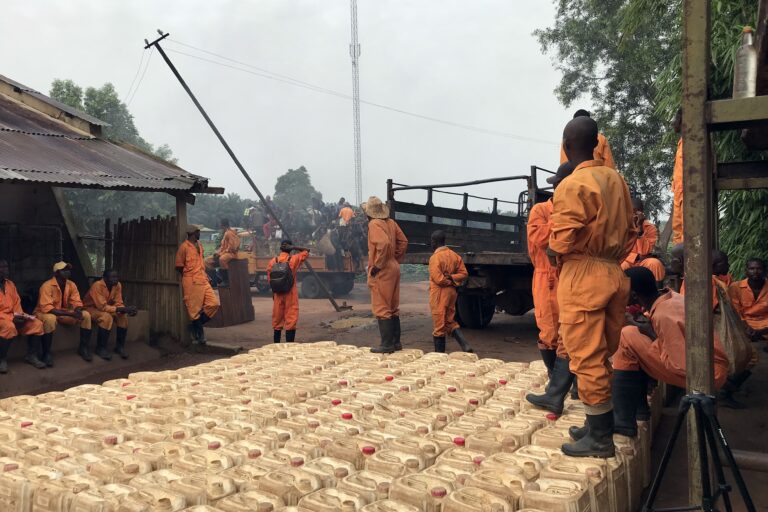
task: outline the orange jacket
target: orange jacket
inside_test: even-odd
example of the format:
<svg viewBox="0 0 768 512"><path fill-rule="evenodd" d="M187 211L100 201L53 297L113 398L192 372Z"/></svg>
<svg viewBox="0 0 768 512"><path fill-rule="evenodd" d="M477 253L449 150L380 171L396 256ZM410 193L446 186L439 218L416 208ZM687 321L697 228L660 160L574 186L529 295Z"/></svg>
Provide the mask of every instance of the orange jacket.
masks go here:
<svg viewBox="0 0 768 512"><path fill-rule="evenodd" d="M234 230L230 228L226 229L222 238L218 252L219 255L231 254L236 255L240 248L241 242L240 238Z"/></svg>
<svg viewBox="0 0 768 512"><path fill-rule="evenodd" d="M67 280L63 294L55 277L43 283L40 288L38 302L35 313L48 313L54 309L69 310L74 310L78 308L82 308L83 304L78 290L74 282Z"/></svg>
<svg viewBox="0 0 768 512"><path fill-rule="evenodd" d="M354 217L355 217L355 214L353 209L349 207L345 207L340 210L339 217L343 220L344 224L348 224L350 220Z"/></svg>
<svg viewBox="0 0 768 512"><path fill-rule="evenodd" d="M683 242L683 197L684 192L683 187L683 139L680 137L677 147L674 164L672 182L673 204L672 228L673 232L672 243L678 244Z"/></svg>
<svg viewBox="0 0 768 512"><path fill-rule="evenodd" d="M634 244L636 237L632 224L633 213L628 186L619 174L598 160L581 162L571 175L561 182L555 191L553 200L552 231L549 243L550 248L563 256L563 261L584 256L619 262L623 261Z"/></svg>
<svg viewBox="0 0 768 512"><path fill-rule="evenodd" d="M438 247L429 260L430 295L437 294L444 288L453 288L462 284L468 278L468 273L461 257L455 252L446 246ZM449 280L444 274L447 273L452 277Z"/></svg>
<svg viewBox="0 0 768 512"><path fill-rule="evenodd" d="M208 279L205 270L202 245L198 241L197 246L186 239L180 246L176 255L175 264L176 268L183 268L182 277L185 279L191 279L198 284L207 283Z"/></svg>
<svg viewBox="0 0 768 512"><path fill-rule="evenodd" d="M4 284L5 288L4 292L0 289L0 320L12 321L15 314L20 314L24 313L21 306L21 301L14 283L10 280L5 280Z"/></svg>
<svg viewBox="0 0 768 512"><path fill-rule="evenodd" d="M407 249L408 241L398 224L393 219L374 219L369 222L368 242L369 256L368 266L370 270L374 266L380 269L392 264L398 264L402 261Z"/></svg>
<svg viewBox="0 0 768 512"><path fill-rule="evenodd" d="M266 269L267 275L267 279L269 280L271 273L271 269L276 262L283 262L288 261L290 256L289 268L290 267L294 276L294 281L292 290L285 293L288 294L292 293L297 290L296 285L297 285L296 274L302 263L309 257L309 251L302 251L292 255L290 253L282 252L275 258L271 259L268 264ZM284 294L275 294L279 296Z"/></svg>
<svg viewBox="0 0 768 512"><path fill-rule="evenodd" d="M719 303L717 292L717 288L718 284L726 289L733 284L733 279L731 274L725 275L712 275L712 294L713 310L717 307ZM685 296L685 282L683 279L680 289L680 295Z"/></svg>
<svg viewBox="0 0 768 512"><path fill-rule="evenodd" d="M593 155L594 160L602 160L605 166L616 169L616 165L612 155L611 149L606 137L602 133L598 133L598 143L594 150ZM564 146L561 142L560 163L561 165L568 160L564 148Z"/></svg>
<svg viewBox="0 0 768 512"><path fill-rule="evenodd" d="M527 226L527 240L529 256L536 271L547 271L552 267L546 254L546 250L549 244L551 233L551 217L553 209L553 202L551 199L545 202L535 204L530 211Z"/></svg>
<svg viewBox="0 0 768 512"><path fill-rule="evenodd" d="M84 304L86 308L92 308L105 313L115 314L118 308L125 306L123 301L122 292L122 285L118 282L110 291L103 279L93 282L93 284L84 298Z"/></svg>
<svg viewBox="0 0 768 512"><path fill-rule="evenodd" d="M735 309L748 326L756 330L760 330L768 328L768 280L765 281L761 290L756 298L746 279L731 284L728 289L730 299Z"/></svg>
<svg viewBox="0 0 768 512"><path fill-rule="evenodd" d="M626 259L630 263L635 263L638 259L639 256L641 259L646 257L653 252L658 238L658 231L656 227L652 222L645 220L643 223L643 231L642 235L638 236L636 240L633 248Z"/></svg>

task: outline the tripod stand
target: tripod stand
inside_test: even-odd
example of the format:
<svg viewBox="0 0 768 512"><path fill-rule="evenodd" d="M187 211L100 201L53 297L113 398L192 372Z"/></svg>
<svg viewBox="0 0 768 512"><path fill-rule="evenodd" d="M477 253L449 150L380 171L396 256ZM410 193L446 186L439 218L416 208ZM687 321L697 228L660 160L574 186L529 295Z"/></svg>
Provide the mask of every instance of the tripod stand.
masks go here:
<svg viewBox="0 0 768 512"><path fill-rule="evenodd" d="M731 468L740 493L748 511L752 512L756 510L715 413L715 397L699 393L694 393L684 396L681 400L673 432L663 454L659 469L652 483L647 500L643 508L643 512L665 512L701 510L705 512L717 512L715 505L721 496L727 512L732 512L732 507L729 494L733 488L726 481L718 446L721 448ZM702 504L660 509L653 508L653 506L676 442L691 407L694 408L700 463L700 476L702 484ZM717 488L713 493L708 461L711 455L717 481Z"/></svg>

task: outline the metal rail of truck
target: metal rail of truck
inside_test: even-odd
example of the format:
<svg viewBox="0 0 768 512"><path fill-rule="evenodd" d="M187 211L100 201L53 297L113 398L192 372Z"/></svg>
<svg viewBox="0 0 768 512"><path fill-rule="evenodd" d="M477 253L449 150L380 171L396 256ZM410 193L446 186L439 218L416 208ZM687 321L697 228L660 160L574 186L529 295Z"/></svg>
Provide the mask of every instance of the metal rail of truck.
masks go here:
<svg viewBox="0 0 768 512"><path fill-rule="evenodd" d="M533 204L549 199L552 195L551 187L538 187L539 172L554 174L550 171L536 166L531 166L529 175L501 177L458 183L412 186L396 183L391 178L387 182L387 196L392 218L396 220L409 240L408 250L403 263L427 265L431 255L430 238L432 232L439 229L446 233L448 246L461 255L469 273L469 279L459 290L457 305L457 321L465 328L482 329L490 323L496 311L517 315L523 315L533 307L531 285L533 270L527 251L527 223L528 213ZM467 187L488 183L520 182L525 182L525 188L515 201L476 196L464 191ZM459 209L435 206L433 200L436 193L463 197L463 206ZM426 202L422 204L400 201L396 198L397 192L426 190ZM490 212L475 211L468 209L469 198L491 203ZM443 189L462 189L458 193Z"/></svg>

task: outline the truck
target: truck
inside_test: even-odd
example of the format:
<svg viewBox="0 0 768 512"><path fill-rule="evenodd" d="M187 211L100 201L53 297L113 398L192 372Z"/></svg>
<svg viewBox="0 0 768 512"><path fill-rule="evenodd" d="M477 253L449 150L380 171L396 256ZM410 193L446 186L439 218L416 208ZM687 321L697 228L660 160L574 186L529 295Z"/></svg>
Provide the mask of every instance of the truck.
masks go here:
<svg viewBox="0 0 768 512"><path fill-rule="evenodd" d="M527 218L532 205L552 198L552 187L539 187L539 180L545 184L544 177L552 171L533 165L529 174L485 179L466 182L429 185L408 185L387 180L387 196L391 217L397 221L409 241L408 250L403 263L427 265L431 254L430 239L432 231L441 230L446 233L447 244L462 257L469 273L469 279L458 289L457 320L463 328L482 329L490 323L496 311L519 316L533 309L532 286L533 267L527 252ZM522 184L523 188L515 201L471 195L467 188L487 183ZM462 208L448 208L434 205L434 199L437 194L457 196L462 198ZM406 202L397 198L407 191L426 191L425 203ZM484 212L469 209L469 199L484 201L487 206Z"/></svg>

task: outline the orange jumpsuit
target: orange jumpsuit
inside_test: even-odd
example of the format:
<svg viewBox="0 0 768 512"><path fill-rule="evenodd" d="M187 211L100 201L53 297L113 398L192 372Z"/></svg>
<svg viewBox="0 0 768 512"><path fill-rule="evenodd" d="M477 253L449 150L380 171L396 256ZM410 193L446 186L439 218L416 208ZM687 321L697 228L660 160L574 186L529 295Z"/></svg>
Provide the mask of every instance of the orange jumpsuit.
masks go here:
<svg viewBox="0 0 768 512"><path fill-rule="evenodd" d="M672 183L673 203L672 229L673 233L672 242L675 244L683 243L683 150L683 141L681 137L678 142L673 171Z"/></svg>
<svg viewBox="0 0 768 512"><path fill-rule="evenodd" d="M349 207L345 207L340 210L339 217L343 220L341 225L345 226L348 225L352 218L354 218L355 214L353 209Z"/></svg>
<svg viewBox="0 0 768 512"><path fill-rule="evenodd" d="M269 279L272 268L276 261L283 262L287 261L290 255L290 261L289 265L294 275L294 284L290 291L285 293L273 293L273 301L272 322L273 330L295 330L298 321L299 311L299 301L296 274L302 263L308 258L309 254L306 250L292 256L285 252L281 252L277 258L273 258L269 263L267 267L267 278Z"/></svg>
<svg viewBox="0 0 768 512"><path fill-rule="evenodd" d="M616 169L616 165L613 158L611 149L606 137L602 133L598 133L598 143L594 150L593 155L594 160L602 160L604 165L611 168ZM568 160L564 148L564 146L561 142L560 163L561 165Z"/></svg>
<svg viewBox="0 0 768 512"><path fill-rule="evenodd" d="M578 378L579 397L587 407L588 414L601 414L611 410L611 368L608 359L617 350L629 293L629 281L619 265L634 244L635 234L632 224L633 213L628 186L619 173L595 160L582 162L556 189L553 197L552 230L549 245L552 250L560 254L561 267L557 294L559 310L560 336L570 360L570 369Z"/></svg>
<svg viewBox="0 0 768 512"><path fill-rule="evenodd" d="M650 321L657 337L654 341L642 334L636 326L627 326L622 329L619 347L612 360L615 369L634 371L642 369L654 379L682 388L686 388L685 302L681 295L672 291L666 291L654 304L649 313ZM719 338L715 334L714 343L714 367L716 388L720 388L728 377L729 363Z"/></svg>
<svg viewBox="0 0 768 512"><path fill-rule="evenodd" d="M230 260L237 258L237 254L240 249L241 243L241 239L233 229L229 228L225 230L220 246L217 252L219 256L219 265L221 269L228 270ZM215 268L214 259L212 256L205 259L205 266L210 269Z"/></svg>
<svg viewBox="0 0 768 512"><path fill-rule="evenodd" d="M122 295L122 287L121 283L116 283L110 291L103 279L93 282L93 284L84 298L84 306L99 327L106 330L110 330L115 322L119 328L128 328L128 316L122 313L117 313L117 309L125 306Z"/></svg>
<svg viewBox="0 0 768 512"><path fill-rule="evenodd" d="M621 268L625 270L632 267L643 267L649 269L653 274L656 281L659 282L663 280L665 276L665 269L664 265L659 259L647 256L654 251L653 250L658 239L658 232L656 227L652 222L645 220L643 223L643 232L636 240L634 247L625 260L621 263Z"/></svg>
<svg viewBox="0 0 768 512"><path fill-rule="evenodd" d="M371 291L371 299L372 311L377 319L388 319L399 316L400 264L407 250L408 240L396 222L391 219L373 219L369 222L368 235L368 286ZM374 278L369 273L374 266L381 270Z"/></svg>
<svg viewBox="0 0 768 512"><path fill-rule="evenodd" d="M198 320L202 311L211 319L219 309L220 303L209 282L204 266L203 249L200 243L194 244L186 239L180 246L176 255L175 266L182 269L182 284L183 298L190 320Z"/></svg>
<svg viewBox="0 0 768 512"><path fill-rule="evenodd" d="M446 337L459 327L455 319L455 311L457 295L456 287L462 284L469 276L461 257L447 246L438 247L429 260L429 270L430 286L429 301L433 324L433 337ZM444 274L448 274L452 277L448 279Z"/></svg>
<svg viewBox="0 0 768 512"><path fill-rule="evenodd" d="M557 268L551 265L546 253L551 233L551 216L554 203L550 200L534 205L530 211L527 226L528 253L534 268L532 287L535 319L539 330L538 348L554 350L558 348L558 316L557 293L558 277Z"/></svg>
<svg viewBox="0 0 768 512"><path fill-rule="evenodd" d="M751 328L755 330L759 330L768 329L768 279L765 282L756 299L747 279L745 279L729 285L728 291L731 301L735 309L744 322Z"/></svg>
<svg viewBox="0 0 768 512"><path fill-rule="evenodd" d="M38 336L44 334L43 323L38 319L28 320L23 323L17 324L13 322L14 314L23 314L20 298L13 282L9 280L4 280L4 291L0 288L0 339L10 340L19 335L27 335Z"/></svg>
<svg viewBox="0 0 768 512"><path fill-rule="evenodd" d="M719 301L717 293L717 287L719 283L725 290L733 284L733 278L731 274L727 274L725 275L712 275L712 291L713 311L719 305ZM685 281L683 281L680 288L680 295L685 295Z"/></svg>
<svg viewBox="0 0 768 512"><path fill-rule="evenodd" d="M35 310L35 314L40 321L42 321L45 333L55 332L57 324L72 326L79 324L81 329L91 330L92 321L89 311L81 310L82 318L78 320L72 317L56 316L50 312L55 309L74 311L79 308L83 308L83 304L78 290L74 282L67 279L63 292L60 288L55 276L41 285L39 292L38 303Z"/></svg>

